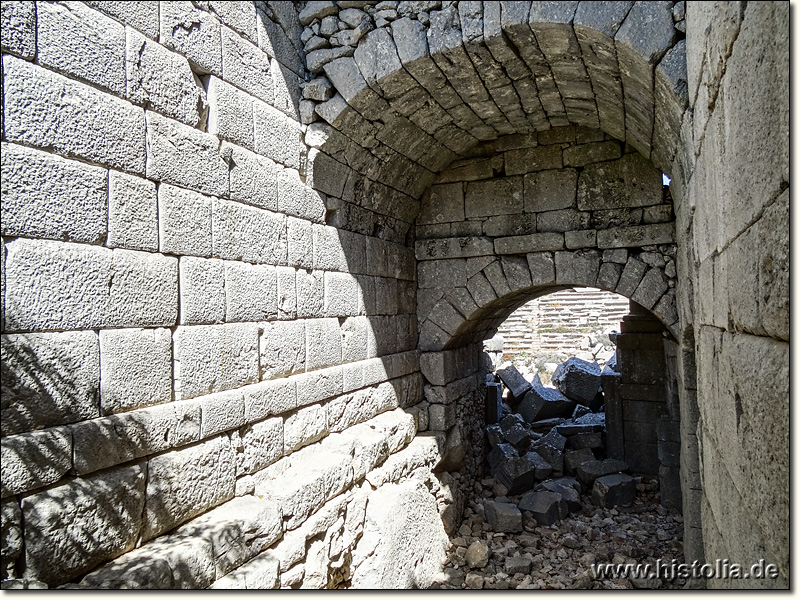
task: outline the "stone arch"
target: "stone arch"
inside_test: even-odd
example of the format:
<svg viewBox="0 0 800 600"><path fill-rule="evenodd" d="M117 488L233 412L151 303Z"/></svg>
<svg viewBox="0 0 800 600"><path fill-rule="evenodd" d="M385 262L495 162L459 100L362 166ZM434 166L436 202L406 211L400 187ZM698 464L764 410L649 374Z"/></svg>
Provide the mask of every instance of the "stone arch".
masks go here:
<svg viewBox="0 0 800 600"><path fill-rule="evenodd" d="M516 309L529 300L557 291L576 286L597 288L622 295L650 310L675 337L678 333L674 293L668 293L670 278L665 275L663 268L647 265L634 256L627 257L624 263L619 263L620 255L607 255L607 260L603 260L603 253L596 250L561 250L553 252L535 252L494 257L482 257L487 264L473 273L465 285L442 291L442 296L431 308L420 328L419 349L426 352L447 350L482 341L494 335L499 325ZM447 270L455 266L451 263L442 265ZM473 263L473 269L481 263Z"/></svg>
<svg viewBox="0 0 800 600"><path fill-rule="evenodd" d="M684 34L673 24L672 2L558 3L506 2L460 2L443 9L422 13L410 9L403 18L376 27L352 46L308 53L308 70L323 78L311 83L304 111L309 146L308 175L312 187L327 195L330 224L349 229L365 229L395 241L403 241L418 210L418 198L444 167L468 154L478 143L508 135L530 136L549 129L573 124L600 130L627 143L665 173L672 175L683 114L688 104Z"/></svg>

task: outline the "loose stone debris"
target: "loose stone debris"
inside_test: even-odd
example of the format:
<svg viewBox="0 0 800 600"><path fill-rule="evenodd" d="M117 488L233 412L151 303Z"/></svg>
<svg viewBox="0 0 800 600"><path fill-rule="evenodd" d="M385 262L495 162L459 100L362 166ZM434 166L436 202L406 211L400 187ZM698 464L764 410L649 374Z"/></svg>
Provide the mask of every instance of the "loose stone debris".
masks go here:
<svg viewBox="0 0 800 600"><path fill-rule="evenodd" d="M630 473L625 461L605 456L605 417L599 364L573 357L557 366L552 379L558 389L544 386L538 376L523 375L511 363L503 363L494 375L504 385L502 409L498 422L486 425L489 476L474 484L474 495L465 510L463 523L454 537L442 578L432 586L441 589L616 589L647 588L678 589L687 583L683 580L619 578L611 580L596 576L590 566L601 563L628 564L682 561L682 517L660 505L657 480ZM613 357L605 368L616 368Z"/></svg>

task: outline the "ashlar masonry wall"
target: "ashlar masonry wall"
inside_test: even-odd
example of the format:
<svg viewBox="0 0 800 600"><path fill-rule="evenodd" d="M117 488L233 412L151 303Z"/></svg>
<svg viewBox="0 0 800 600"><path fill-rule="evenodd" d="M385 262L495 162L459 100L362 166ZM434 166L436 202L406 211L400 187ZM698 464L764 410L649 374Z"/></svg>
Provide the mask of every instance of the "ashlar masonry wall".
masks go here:
<svg viewBox="0 0 800 600"><path fill-rule="evenodd" d="M88 586L177 587L326 587L352 578L355 585L424 585L442 557L446 539L439 515L448 495L431 471L441 440L434 435L417 437L415 405L423 394L416 353L414 252L401 244L326 225L325 196L305 184L307 148L297 110L305 71L296 8L288 2L4 2L2 7L3 95L2 188L3 197L2 474L3 578L28 578L54 586L77 580ZM396 536L414 536L431 540L417 566L391 571L391 560L414 564L415 548ZM407 516L417 529L386 532L385 511Z"/></svg>

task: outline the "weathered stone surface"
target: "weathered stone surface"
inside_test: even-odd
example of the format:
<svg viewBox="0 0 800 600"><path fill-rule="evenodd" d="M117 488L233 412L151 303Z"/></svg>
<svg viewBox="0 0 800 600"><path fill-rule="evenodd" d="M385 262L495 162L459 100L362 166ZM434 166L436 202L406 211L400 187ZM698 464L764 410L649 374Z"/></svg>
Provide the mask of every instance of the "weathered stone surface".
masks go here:
<svg viewBox="0 0 800 600"><path fill-rule="evenodd" d="M540 525L547 526L551 525L567 516L569 510L565 501L561 495L557 493L549 491L531 491L523 495L518 505L520 510L529 511Z"/></svg>
<svg viewBox="0 0 800 600"><path fill-rule="evenodd" d="M607 459L603 460L586 461L577 466L576 472L578 477L583 484L588 487L599 477L616 473L619 473L628 469L628 465L624 461L617 459Z"/></svg>
<svg viewBox="0 0 800 600"><path fill-rule="evenodd" d="M493 531L511 533L522 531L522 515L519 509L513 504L497 502L486 500L484 504L486 519Z"/></svg>
<svg viewBox="0 0 800 600"><path fill-rule="evenodd" d="M537 420L551 419L557 417L567 417L571 415L575 405L574 401L567 398L556 389L534 384L531 390L526 393L519 405L517 409L523 417L528 423L532 423Z"/></svg>
<svg viewBox="0 0 800 600"><path fill-rule="evenodd" d="M584 448L580 450L567 451L564 456L564 465L567 473L575 473L578 466L587 461L595 460L592 450L588 448Z"/></svg>
<svg viewBox="0 0 800 600"><path fill-rule="evenodd" d="M524 254L534 252L539 252L556 250L560 250L564 248L564 237L562 233L537 233L529 235L499 238L495 240L495 252L498 254Z"/></svg>
<svg viewBox="0 0 800 600"><path fill-rule="evenodd" d="M274 98L273 85L273 79L270 72L270 62L269 55L247 40L236 34L228 28L221 27L222 67L225 79L232 84L265 102L272 103Z"/></svg>
<svg viewBox="0 0 800 600"><path fill-rule="evenodd" d="M265 381L243 388L245 408L245 422L251 423L271 415L278 415L293 409L297 406L296 383L295 378Z"/></svg>
<svg viewBox="0 0 800 600"><path fill-rule="evenodd" d="M286 216L239 203L222 200L214 200L212 209L213 231L213 254L222 258L256 263L279 264L287 264Z"/></svg>
<svg viewBox="0 0 800 600"><path fill-rule="evenodd" d="M172 401L172 369L171 334L168 329L121 329L119 330L101 330L99 335L101 364L100 375L100 403L103 414L115 413L151 405Z"/></svg>
<svg viewBox="0 0 800 600"><path fill-rule="evenodd" d="M159 246L161 251L165 253L202 256L211 256L212 248L212 198L202 194L162 183L158 191L159 227Z"/></svg>
<svg viewBox="0 0 800 600"><path fill-rule="evenodd" d="M138 174L143 174L145 165L145 112L125 101L16 58L7 56L3 60L5 102L3 122L6 140L43 148L49 148L63 155L79 157ZM74 110L76 104L82 106L81 110Z"/></svg>
<svg viewBox="0 0 800 600"><path fill-rule="evenodd" d="M551 211L575 207L578 175L575 169L564 169L562 170L548 170L526 175L524 179L524 188L525 212L538 212Z"/></svg>
<svg viewBox="0 0 800 600"><path fill-rule="evenodd" d="M571 512L579 511L582 507L579 490L580 486L577 481L571 478L560 478L558 479L545 481L537 485L534 491L550 491L558 494L563 498L567 505L568 510Z"/></svg>
<svg viewBox="0 0 800 600"><path fill-rule="evenodd" d="M602 249L611 248L639 247L649 245L675 243L674 223L660 223L655 224L627 227L621 227L598 231L597 246Z"/></svg>
<svg viewBox="0 0 800 600"><path fill-rule="evenodd" d="M36 12L35 3L31 1L23 1L21 2L8 2L2 5L2 37L0 38L3 51L8 51L23 58L33 58L36 51Z"/></svg>
<svg viewBox="0 0 800 600"><path fill-rule="evenodd" d="M237 261L224 261L225 275L226 321L231 322L241 321L252 322L271 320L276 319L278 315L278 291L276 269L269 265L252 265Z"/></svg>
<svg viewBox="0 0 800 600"><path fill-rule="evenodd" d="M600 507L607 508L619 505L626 505L632 503L636 495L636 489L635 482L631 476L621 473L617 473L598 477L594 482L592 490L592 502Z"/></svg>
<svg viewBox="0 0 800 600"><path fill-rule="evenodd" d="M66 240L96 244L105 234L107 215L106 205L108 171L16 145L2 143L3 235L18 235Z"/></svg>
<svg viewBox="0 0 800 600"><path fill-rule="evenodd" d="M176 377L175 388L176 397L184 399L234 388L257 381L259 377L258 368L258 328L253 324L227 324L223 325L180 326L173 335L174 351L174 359L179 370Z"/></svg>
<svg viewBox="0 0 800 600"><path fill-rule="evenodd" d="M638 154L627 154L618 160L586 165L578 178L577 205L580 210L595 210L638 207L662 204L662 174Z"/></svg>
<svg viewBox="0 0 800 600"><path fill-rule="evenodd" d="M488 563L490 555L490 550L487 544L481 540L476 540L470 544L465 554L464 558L470 568L484 568Z"/></svg>
<svg viewBox="0 0 800 600"><path fill-rule="evenodd" d="M22 518L19 502L15 499L11 499L0 504L0 548L1 552L0 567L5 581L15 576L17 570L15 565L16 561L23 551Z"/></svg>
<svg viewBox="0 0 800 600"><path fill-rule="evenodd" d="M146 501L141 533L143 540L149 540L199 514L232 498L234 494L235 468L235 451L228 436L222 435L189 447L150 458L148 462Z"/></svg>
<svg viewBox="0 0 800 600"><path fill-rule="evenodd" d="M154 251L158 250L158 215L157 196L155 183L148 180L111 170L108 174L108 234L106 242L109 247L118 247L136 250Z"/></svg>
<svg viewBox="0 0 800 600"><path fill-rule="evenodd" d="M133 30L128 30L126 36L126 45L125 56L127 80L126 95L132 102L145 106L193 127L197 126L204 117L206 109L206 92L195 78L186 59L170 51Z"/></svg>
<svg viewBox="0 0 800 600"><path fill-rule="evenodd" d="M509 364L506 366L501 368L496 371L497 375L509 389L514 397L521 398L525 395L527 391L531 389L531 385L519 372L513 364Z"/></svg>
<svg viewBox="0 0 800 600"><path fill-rule="evenodd" d="M208 13L198 9L188 2L174 2L160 8L160 41L165 45L183 54L193 63L206 72L210 72L218 75L222 75L222 58L220 25L218 20Z"/></svg>
<svg viewBox="0 0 800 600"><path fill-rule="evenodd" d="M249 118L242 118L243 115L250 115L253 111L253 99L245 93L231 85L215 77L210 76L207 88L208 92L208 104L207 129L210 133L244 147L252 150L254 146L254 137L253 120ZM223 146L223 157L226 151L230 151L229 147ZM230 157L225 159L230 161Z"/></svg>
<svg viewBox="0 0 800 600"><path fill-rule="evenodd" d="M72 466L72 438L67 427L53 427L44 430L2 437L2 497L5 498L14 494L21 494L59 481Z"/></svg>
<svg viewBox="0 0 800 600"><path fill-rule="evenodd" d="M157 0L146 0L133 4L123 2L95 0L90 0L85 3L127 25L132 26L151 38L157 39L159 34L159 4Z"/></svg>
<svg viewBox="0 0 800 600"><path fill-rule="evenodd" d="M205 324L222 323L225 319L225 271L224 262L218 259L207 259L192 257L181 257L179 262L180 284L180 324L184 325L193 324Z"/></svg>
<svg viewBox="0 0 800 600"><path fill-rule="evenodd" d="M80 479L76 479L23 499L21 506L25 527L26 576L53 585L61 584L105 561L133 549L141 529L141 518L145 502L145 484L147 472L143 464L136 464Z"/></svg>
<svg viewBox="0 0 800 600"><path fill-rule="evenodd" d="M389 484L382 486L368 497L364 521L364 532L354 551L354 563L359 564L352 585L361 588L429 587L440 569L449 543L434 500L422 483L413 481L397 484Z"/></svg>
<svg viewBox="0 0 800 600"><path fill-rule="evenodd" d="M590 362L574 357L558 366L552 376L552 381L564 395L582 404L587 405L593 400L600 387L600 368L596 362Z"/></svg>
<svg viewBox="0 0 800 600"><path fill-rule="evenodd" d="M257 556L213 583L209 589L234 589L238 590L245 589L255 590L274 589L279 588L280 574L280 561L272 551L267 551Z"/></svg>
<svg viewBox="0 0 800 600"><path fill-rule="evenodd" d="M465 214L467 218L474 217L521 213L523 209L523 181L521 177L507 177L504 178L472 182L467 185L465 197Z"/></svg>

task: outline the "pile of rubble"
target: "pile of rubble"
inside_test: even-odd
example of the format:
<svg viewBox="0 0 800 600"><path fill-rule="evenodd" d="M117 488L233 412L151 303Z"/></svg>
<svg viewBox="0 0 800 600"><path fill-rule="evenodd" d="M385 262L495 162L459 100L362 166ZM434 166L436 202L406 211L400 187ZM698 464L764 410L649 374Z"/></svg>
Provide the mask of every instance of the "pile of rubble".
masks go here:
<svg viewBox="0 0 800 600"><path fill-rule="evenodd" d="M626 462L605 456L605 422L600 365L573 357L557 366L552 379L556 387L543 386L538 376L526 377L507 362L487 382L488 402L486 434L490 448L487 459L491 476L475 484L475 497L470 501L442 579L436 586L443 589L476 588L506 589L587 588L607 589L682 587L684 580L619 578L606 580L596 576L589 567L596 563L633 563L658 558L681 559L681 543L676 540L682 520L679 515L670 515L658 502L658 482L645 477L629 475ZM605 368L614 369L613 358Z"/></svg>

